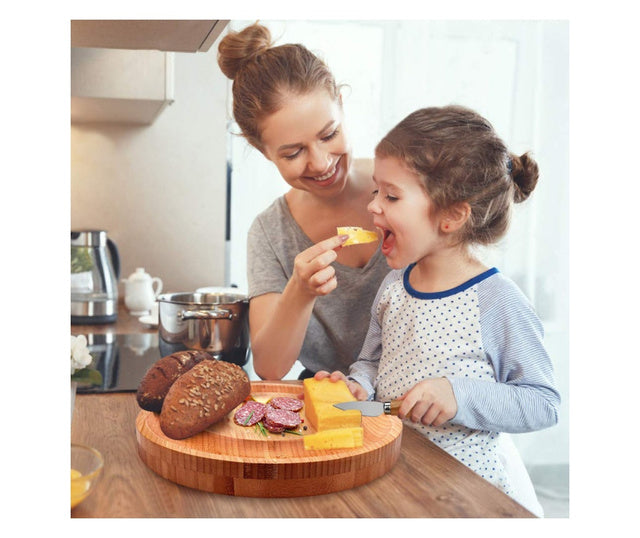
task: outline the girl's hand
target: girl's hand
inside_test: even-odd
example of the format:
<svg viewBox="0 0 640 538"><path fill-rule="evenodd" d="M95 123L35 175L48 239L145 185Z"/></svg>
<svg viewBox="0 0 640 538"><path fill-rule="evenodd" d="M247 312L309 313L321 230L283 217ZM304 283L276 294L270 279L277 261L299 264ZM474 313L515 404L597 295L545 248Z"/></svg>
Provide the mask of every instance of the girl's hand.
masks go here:
<svg viewBox="0 0 640 538"><path fill-rule="evenodd" d="M359 383L348 379L341 371L335 371L331 373L321 370L314 375L314 379L320 380L325 378L329 378L333 382L341 380L345 382L350 391L357 400L365 400L369 397L366 391Z"/></svg>
<svg viewBox="0 0 640 538"><path fill-rule="evenodd" d="M410 390L401 398L402 402L398 416L402 419L407 418L416 423L420 423L424 425L437 427L451 419L457 414L457 404L451 384L445 377L424 380Z"/></svg>
<svg viewBox="0 0 640 538"><path fill-rule="evenodd" d="M291 279L299 289L310 296L323 296L332 292L337 286L334 267L329 265L337 259L336 249L340 247L348 237L337 235L320 242L299 253L295 258L293 272Z"/></svg>

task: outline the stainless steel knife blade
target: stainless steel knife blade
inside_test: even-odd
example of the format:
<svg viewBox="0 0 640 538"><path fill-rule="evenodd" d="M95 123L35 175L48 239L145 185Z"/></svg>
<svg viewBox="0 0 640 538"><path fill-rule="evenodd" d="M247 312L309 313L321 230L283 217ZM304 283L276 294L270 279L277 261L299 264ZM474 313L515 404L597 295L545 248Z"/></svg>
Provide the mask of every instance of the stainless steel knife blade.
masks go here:
<svg viewBox="0 0 640 538"><path fill-rule="evenodd" d="M397 415L401 402L397 400L390 402L368 401L353 401L334 404L334 407L345 410L355 409L361 411L362 416L370 416L368 417L378 416L384 414L388 414Z"/></svg>

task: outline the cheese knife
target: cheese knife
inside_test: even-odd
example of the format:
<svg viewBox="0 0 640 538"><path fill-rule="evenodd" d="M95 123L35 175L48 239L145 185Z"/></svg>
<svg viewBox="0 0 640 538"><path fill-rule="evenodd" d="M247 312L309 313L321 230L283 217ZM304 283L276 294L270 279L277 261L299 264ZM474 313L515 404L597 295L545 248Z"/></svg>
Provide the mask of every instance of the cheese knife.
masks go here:
<svg viewBox="0 0 640 538"><path fill-rule="evenodd" d="M334 404L334 407L343 410L348 410L355 409L361 411L362 416L377 416L385 414L388 414L397 416L400 406L402 402L399 400L394 400L389 402L369 401L351 401Z"/></svg>

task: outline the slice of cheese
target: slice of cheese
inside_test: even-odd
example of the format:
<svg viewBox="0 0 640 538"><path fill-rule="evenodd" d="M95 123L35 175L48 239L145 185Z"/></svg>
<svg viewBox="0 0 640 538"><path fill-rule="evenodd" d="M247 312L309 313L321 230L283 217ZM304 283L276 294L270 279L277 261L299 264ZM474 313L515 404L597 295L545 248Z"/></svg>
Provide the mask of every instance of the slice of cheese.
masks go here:
<svg viewBox="0 0 640 538"><path fill-rule="evenodd" d="M360 227L337 227L337 235L349 235L349 238L344 242L342 246L346 246L373 242L378 240L378 234L375 232L363 229Z"/></svg>
<svg viewBox="0 0 640 538"><path fill-rule="evenodd" d="M357 410L350 410L344 411L334 407L335 403L357 400L351 393L344 381L333 382L327 378L320 380L308 378L303 380L304 390L305 412L307 421L318 431L342 428L361 427L361 413Z"/></svg>
<svg viewBox="0 0 640 538"><path fill-rule="evenodd" d="M308 450L319 449L357 448L363 445L363 427L347 427L349 428L331 429L317 432L317 433L304 436L304 448Z"/></svg>

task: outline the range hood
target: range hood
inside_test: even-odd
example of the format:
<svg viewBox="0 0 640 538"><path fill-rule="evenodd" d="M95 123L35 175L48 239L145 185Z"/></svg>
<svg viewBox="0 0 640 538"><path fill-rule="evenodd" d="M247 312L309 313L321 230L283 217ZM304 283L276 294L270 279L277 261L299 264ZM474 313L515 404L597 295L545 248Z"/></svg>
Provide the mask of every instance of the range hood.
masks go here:
<svg viewBox="0 0 640 538"><path fill-rule="evenodd" d="M153 50L171 52L207 52L229 22L228 20L71 20L71 47L107 48L139 50Z"/></svg>
<svg viewBox="0 0 640 538"><path fill-rule="evenodd" d="M174 101L174 54L207 52L228 24L228 20L71 20L71 123L113 123L147 125L153 123L160 113Z"/></svg>

